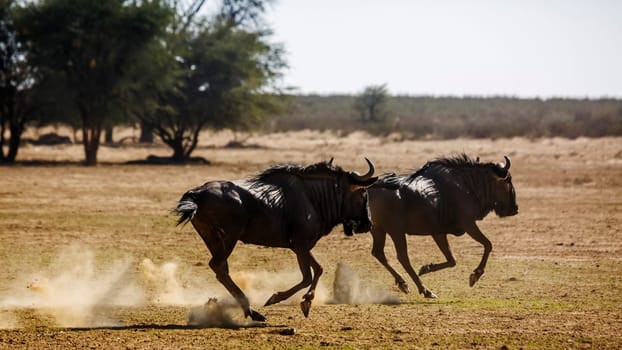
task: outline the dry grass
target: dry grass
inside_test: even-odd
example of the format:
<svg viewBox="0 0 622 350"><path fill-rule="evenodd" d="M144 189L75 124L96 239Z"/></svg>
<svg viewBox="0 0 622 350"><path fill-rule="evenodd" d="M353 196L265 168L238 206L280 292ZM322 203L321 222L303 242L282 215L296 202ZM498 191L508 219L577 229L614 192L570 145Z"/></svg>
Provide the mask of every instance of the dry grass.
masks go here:
<svg viewBox="0 0 622 350"><path fill-rule="evenodd" d="M197 154L214 162L209 166L142 166L121 164L151 154L168 155L167 148L103 147L100 153L101 166L89 168L77 165L82 158L81 146L45 147L31 145L20 150L21 165L0 168L0 235L0 348L53 348L57 347L138 349L169 348L521 348L620 348L622 344L621 280L622 266L622 138L583 139L410 141L402 142L355 133L345 136L307 131L253 136L247 141L263 148L233 149L221 147L232 137L228 133L206 134ZM424 283L441 298L431 301L414 294L400 295L389 274L371 257L371 235L345 237L339 228L318 243L313 253L325 268L317 301L308 320L301 315L297 295L289 303L262 308L263 303L274 290L298 282L295 256L288 251L238 244L230 260L231 271L259 310L269 318L264 327L248 327L234 309L231 316L242 329L186 327L189 310L215 296L226 302L226 293L207 266L210 255L191 227L176 228L169 212L184 191L208 180L246 177L271 164L287 162L308 163L335 157L335 163L347 169L365 171L364 155L374 161L379 172L404 172L417 168L429 158L456 152L478 155L485 161L501 161L504 153L512 157L512 172L521 214L504 220L489 216L479 225L495 245L485 275L473 289L468 287L468 274L477 264L483 249L466 236L449 238L458 263L455 268L423 276ZM370 304L349 305L328 303L338 262L345 263L357 273L361 284L402 300L400 305ZM409 237L409 250L414 267L443 258L429 237ZM386 251L390 262L402 273L389 242ZM28 165L51 159L63 165ZM296 328L296 335L281 335L287 328Z"/></svg>

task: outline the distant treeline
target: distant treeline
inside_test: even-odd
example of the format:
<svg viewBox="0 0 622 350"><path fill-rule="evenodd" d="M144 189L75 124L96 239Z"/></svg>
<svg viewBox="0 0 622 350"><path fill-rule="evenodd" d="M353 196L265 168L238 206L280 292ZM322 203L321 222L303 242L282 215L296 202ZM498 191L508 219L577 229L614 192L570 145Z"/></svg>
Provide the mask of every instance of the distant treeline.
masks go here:
<svg viewBox="0 0 622 350"><path fill-rule="evenodd" d="M439 139L446 139L458 137L481 138L495 138L521 136L528 137L549 137L556 136L574 138L581 136L596 137L622 135L622 100L614 99L528 99L505 97L438 97L390 96L388 103L388 116L380 122L364 122L357 116L353 106L357 96L343 95L298 95L291 97L288 107L285 112L270 120L269 131L283 131L303 129L312 129L321 130L330 129L350 132L356 130L364 130L377 135L400 133L403 138L412 139L430 138Z"/></svg>

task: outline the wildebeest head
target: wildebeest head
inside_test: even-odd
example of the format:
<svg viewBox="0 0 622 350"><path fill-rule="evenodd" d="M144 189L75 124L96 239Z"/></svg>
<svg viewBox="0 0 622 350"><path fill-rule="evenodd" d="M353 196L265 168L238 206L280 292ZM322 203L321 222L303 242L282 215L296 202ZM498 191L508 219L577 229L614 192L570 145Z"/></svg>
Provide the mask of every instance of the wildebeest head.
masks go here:
<svg viewBox="0 0 622 350"><path fill-rule="evenodd" d="M516 215L518 212L518 206L516 200L516 195L514 187L512 183L512 178L509 170L511 163L510 158L504 155L505 163L495 164L492 169L496 177L492 191L492 196L494 200L493 207L496 214L501 217Z"/></svg>
<svg viewBox="0 0 622 350"><path fill-rule="evenodd" d="M369 215L367 193L366 188L374 183L378 178L373 176L375 168L373 164L369 159L365 158L369 168L368 172L363 175L354 172L350 172L341 180L343 188L347 190L344 192L343 211L342 217L344 218L343 225L344 231L346 235L352 235L352 232L361 233L369 231L371 227L371 223Z"/></svg>

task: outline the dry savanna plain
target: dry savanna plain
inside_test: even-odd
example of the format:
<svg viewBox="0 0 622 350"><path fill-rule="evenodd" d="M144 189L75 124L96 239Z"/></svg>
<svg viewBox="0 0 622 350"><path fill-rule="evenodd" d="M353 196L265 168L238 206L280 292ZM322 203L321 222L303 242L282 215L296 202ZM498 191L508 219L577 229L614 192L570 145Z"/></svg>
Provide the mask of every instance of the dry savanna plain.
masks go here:
<svg viewBox="0 0 622 350"><path fill-rule="evenodd" d="M164 146L127 144L100 147L98 167L80 166L83 154L81 145L47 146L26 145L20 149L18 165L0 167L0 349L88 348L93 349L383 349L622 349L622 138L456 140L442 141L404 141L396 137L373 137L360 132L343 135L331 132L300 131L250 136L243 147L225 147L232 137L231 132L205 133L195 155L208 159L210 164L176 165L135 165L126 162L145 158L150 154L165 156L171 152ZM371 256L371 234L344 236L341 226L319 241L312 253L325 269L308 319L300 311L301 293L278 305L262 306L273 292L291 287L301 279L293 252L238 243L229 261L232 277L249 296L252 306L267 317L265 324L245 320L208 266L209 252L191 225L175 227L176 218L170 212L184 191L210 180L247 178L276 163L308 164L334 157L334 163L348 170L366 171L365 156L375 162L377 173L414 171L433 157L463 152L484 161L500 162L508 154L520 211L517 216L502 219L491 214L478 224L494 245L484 277L473 287L469 287L469 275L479 261L484 248L467 236L450 236L449 241L457 261L456 267L421 276L423 281L439 298L423 299L409 279L411 294L401 294L389 273ZM423 264L444 261L430 236L408 236L409 256L416 270ZM385 250L390 263L406 278L389 238ZM134 135L132 130L120 130L118 137Z"/></svg>

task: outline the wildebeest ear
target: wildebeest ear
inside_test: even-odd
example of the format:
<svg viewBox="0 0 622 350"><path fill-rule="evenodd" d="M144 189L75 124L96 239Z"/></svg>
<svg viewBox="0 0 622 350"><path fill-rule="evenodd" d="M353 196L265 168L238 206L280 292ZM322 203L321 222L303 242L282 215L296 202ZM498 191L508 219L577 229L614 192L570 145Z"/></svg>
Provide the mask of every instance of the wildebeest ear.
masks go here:
<svg viewBox="0 0 622 350"><path fill-rule="evenodd" d="M328 162L327 164L330 166L332 166L332 163L334 159L334 157L331 157L331 158Z"/></svg>
<svg viewBox="0 0 622 350"><path fill-rule="evenodd" d="M499 177L499 180L506 180L511 176L509 171L502 169L498 167L494 167L493 170L495 174Z"/></svg>
<svg viewBox="0 0 622 350"><path fill-rule="evenodd" d="M492 170L495 174L500 180L505 179L508 175L509 173L500 166L498 165L496 165L491 167Z"/></svg>

